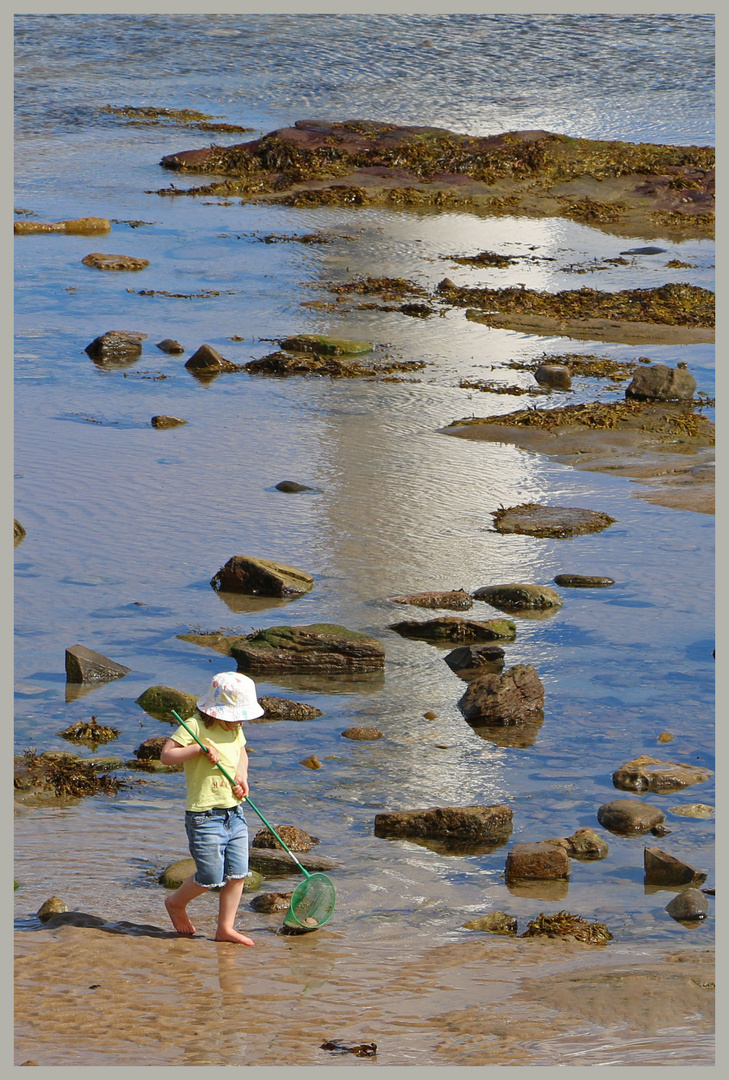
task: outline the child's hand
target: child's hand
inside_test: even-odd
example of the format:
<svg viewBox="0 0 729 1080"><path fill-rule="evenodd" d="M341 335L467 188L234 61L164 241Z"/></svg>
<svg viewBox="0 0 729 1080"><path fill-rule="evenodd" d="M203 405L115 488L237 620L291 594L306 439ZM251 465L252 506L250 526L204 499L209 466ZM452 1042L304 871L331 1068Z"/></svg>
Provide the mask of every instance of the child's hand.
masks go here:
<svg viewBox="0 0 729 1080"><path fill-rule="evenodd" d="M208 745L204 752L207 754L208 758L212 765L215 765L220 759L220 755L216 748L212 746Z"/></svg>
<svg viewBox="0 0 729 1080"><path fill-rule="evenodd" d="M235 785L232 789L234 795L237 799L241 800L247 796L249 792L249 786L247 780L243 779L238 779Z"/></svg>

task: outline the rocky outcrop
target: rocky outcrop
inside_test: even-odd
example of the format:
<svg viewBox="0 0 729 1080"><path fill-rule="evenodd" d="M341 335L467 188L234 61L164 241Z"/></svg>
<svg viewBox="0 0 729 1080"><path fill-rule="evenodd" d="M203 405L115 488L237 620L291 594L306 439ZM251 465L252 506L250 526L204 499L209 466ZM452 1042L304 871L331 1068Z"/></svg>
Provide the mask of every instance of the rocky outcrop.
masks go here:
<svg viewBox="0 0 729 1080"><path fill-rule="evenodd" d="M685 367L672 368L661 364L654 364L649 366L636 368L632 379L625 392L626 399L669 401L682 400L692 400L696 387L696 380Z"/></svg>
<svg viewBox="0 0 729 1080"><path fill-rule="evenodd" d="M563 602L559 594L548 586L519 583L480 587L472 593L473 599L484 601L498 609L510 612L522 610L560 608Z"/></svg>
<svg viewBox="0 0 729 1080"><path fill-rule="evenodd" d="M382 738L383 734L379 729L373 727L353 726L341 732L342 736L351 740L358 741L374 741Z"/></svg>
<svg viewBox="0 0 729 1080"><path fill-rule="evenodd" d="M612 774L613 784L617 789L635 791L649 791L659 793L678 790L694 784L706 781L713 775L711 771L686 764L667 762L642 755L626 763Z"/></svg>
<svg viewBox="0 0 729 1080"><path fill-rule="evenodd" d="M382 838L406 838L417 837L465 840L485 840L497 843L505 843L512 830L512 810L506 805L497 804L488 806L476 805L457 807L444 807L379 813L375 816L374 827L375 835Z"/></svg>
<svg viewBox="0 0 729 1080"><path fill-rule="evenodd" d="M81 234L104 233L109 232L111 228L110 219L91 217L76 219L69 219L53 223L46 223L23 220L14 222L14 234L51 233L68 233Z"/></svg>
<svg viewBox="0 0 729 1080"><path fill-rule="evenodd" d="M611 577L593 576L588 576L576 574L560 574L554 577L554 582L562 587L577 588L599 588L608 587L616 583Z"/></svg>
<svg viewBox="0 0 729 1080"><path fill-rule="evenodd" d="M500 508L493 513L495 531L507 534L521 534L544 538L566 538L600 531L616 521L607 514L586 509L546 506L535 504L523 504L510 508Z"/></svg>
<svg viewBox="0 0 729 1080"><path fill-rule="evenodd" d="M656 847L645 847L644 852L644 877L645 885L669 887L691 884L703 884L708 874Z"/></svg>
<svg viewBox="0 0 729 1080"><path fill-rule="evenodd" d="M187 420L173 416L167 415L156 415L151 418L151 425L156 428L166 429L188 424Z"/></svg>
<svg viewBox="0 0 729 1080"><path fill-rule="evenodd" d="M231 645L231 653L237 663L239 671L262 674L268 672L319 672L328 674L368 672L380 671L384 666L385 654L384 647L377 639L336 624L314 624L303 626L277 626L254 632Z"/></svg>
<svg viewBox="0 0 729 1080"><path fill-rule="evenodd" d="M95 252L86 256L81 260L84 265L102 270L119 271L137 271L147 268L150 264L149 260L142 258L123 255L107 254Z"/></svg>
<svg viewBox="0 0 729 1080"><path fill-rule="evenodd" d="M302 721L316 718L324 714L321 710L308 704L290 699L271 696L259 696L258 700L260 705L265 711L260 721L277 720Z"/></svg>
<svg viewBox="0 0 729 1080"><path fill-rule="evenodd" d="M148 337L146 333L127 331L109 331L95 338L85 349L89 357L98 363L128 363L138 359L142 352L142 341Z"/></svg>
<svg viewBox="0 0 729 1080"><path fill-rule="evenodd" d="M544 688L533 665L516 665L501 674L489 673L479 676L471 682L458 704L465 719L474 726L487 725L499 725L506 726L532 722L543 717Z"/></svg>
<svg viewBox="0 0 729 1080"><path fill-rule="evenodd" d="M302 595L311 590L314 584L314 578L306 572L288 565L264 559L234 554L210 581L211 586L218 591L237 592L246 594L279 597L293 597Z"/></svg>
<svg viewBox="0 0 729 1080"><path fill-rule="evenodd" d="M162 685L155 685L147 689L136 699L136 703L145 711L157 719L169 722L179 727L179 720L171 713L174 708L182 718L186 720L197 710L197 696Z"/></svg>
<svg viewBox="0 0 729 1080"><path fill-rule="evenodd" d="M130 673L131 669L79 644L77 644L65 650L65 659L66 681L70 683L83 683L106 682L121 678Z"/></svg>
<svg viewBox="0 0 729 1080"><path fill-rule="evenodd" d="M424 621L408 620L389 625L388 628L404 636L433 641L479 641L512 640L516 637L516 627L510 619L496 619L485 621L468 620L457 617L446 617Z"/></svg>
<svg viewBox="0 0 729 1080"><path fill-rule="evenodd" d="M274 827L279 836L290 850L299 853L307 853L319 840L298 827L289 825L276 825ZM270 849L285 850L269 828L263 828L257 832L252 841L252 847Z"/></svg>
<svg viewBox="0 0 729 1080"><path fill-rule="evenodd" d="M701 921L707 917L709 909L709 903L702 891L688 887L671 900L665 908L666 912L677 921L690 923Z"/></svg>
<svg viewBox="0 0 729 1080"><path fill-rule="evenodd" d="M389 597L392 602L427 608L435 608L457 610L464 610L472 608L472 599L466 591L462 589L442 592L432 592L416 593Z"/></svg>
<svg viewBox="0 0 729 1080"><path fill-rule="evenodd" d="M548 843L518 843L507 854L505 872L507 883L517 880L543 880L564 879L569 877L571 869L569 857L563 847Z"/></svg>
<svg viewBox="0 0 729 1080"><path fill-rule="evenodd" d="M659 826L665 820L665 814L659 808L635 799L620 799L601 805L597 812L598 822L609 831L619 835L638 835L649 831Z"/></svg>

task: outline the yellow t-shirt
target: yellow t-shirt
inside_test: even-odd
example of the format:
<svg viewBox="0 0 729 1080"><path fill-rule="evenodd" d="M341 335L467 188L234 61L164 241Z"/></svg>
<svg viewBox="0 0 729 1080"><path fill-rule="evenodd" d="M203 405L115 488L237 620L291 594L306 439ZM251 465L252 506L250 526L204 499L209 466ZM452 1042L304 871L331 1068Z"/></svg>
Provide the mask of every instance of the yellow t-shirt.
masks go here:
<svg viewBox="0 0 729 1080"><path fill-rule="evenodd" d="M187 792L186 810L193 811L207 810L214 807L229 808L240 804L234 795L230 784L217 766L212 764L207 755L202 752L184 763ZM196 711L191 718L186 720L186 724L205 745L212 744L220 755L220 763L234 780L239 761L241 749L246 742L241 723L231 730L226 730L217 725L207 728ZM182 746L192 745L195 741L183 726L179 726L171 736L172 740Z"/></svg>

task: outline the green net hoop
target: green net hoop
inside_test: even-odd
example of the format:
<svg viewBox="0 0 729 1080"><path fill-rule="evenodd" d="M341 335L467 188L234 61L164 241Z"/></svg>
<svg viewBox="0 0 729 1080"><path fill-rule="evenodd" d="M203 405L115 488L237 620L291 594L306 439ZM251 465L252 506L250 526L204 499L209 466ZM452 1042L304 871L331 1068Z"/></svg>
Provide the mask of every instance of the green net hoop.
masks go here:
<svg viewBox="0 0 729 1080"><path fill-rule="evenodd" d="M317 929L328 921L334 911L336 900L335 888L329 877L322 873L315 873L308 877L297 886L292 895L289 907L283 924L291 928L313 930Z"/></svg>

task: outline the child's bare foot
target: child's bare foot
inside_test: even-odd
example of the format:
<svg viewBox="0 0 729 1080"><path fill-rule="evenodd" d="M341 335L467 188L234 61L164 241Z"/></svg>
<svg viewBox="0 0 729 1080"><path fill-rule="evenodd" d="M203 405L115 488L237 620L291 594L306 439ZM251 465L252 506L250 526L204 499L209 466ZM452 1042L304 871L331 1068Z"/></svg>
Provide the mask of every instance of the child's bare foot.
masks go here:
<svg viewBox="0 0 729 1080"><path fill-rule="evenodd" d="M234 929L224 930L218 929L215 936L215 940L221 942L225 941L251 946L255 944L253 940L241 934Z"/></svg>
<svg viewBox="0 0 729 1080"><path fill-rule="evenodd" d="M186 908L177 906L173 902L174 897L169 897L165 899L165 905L174 927L178 933L190 935L195 933L195 928L186 912Z"/></svg>

